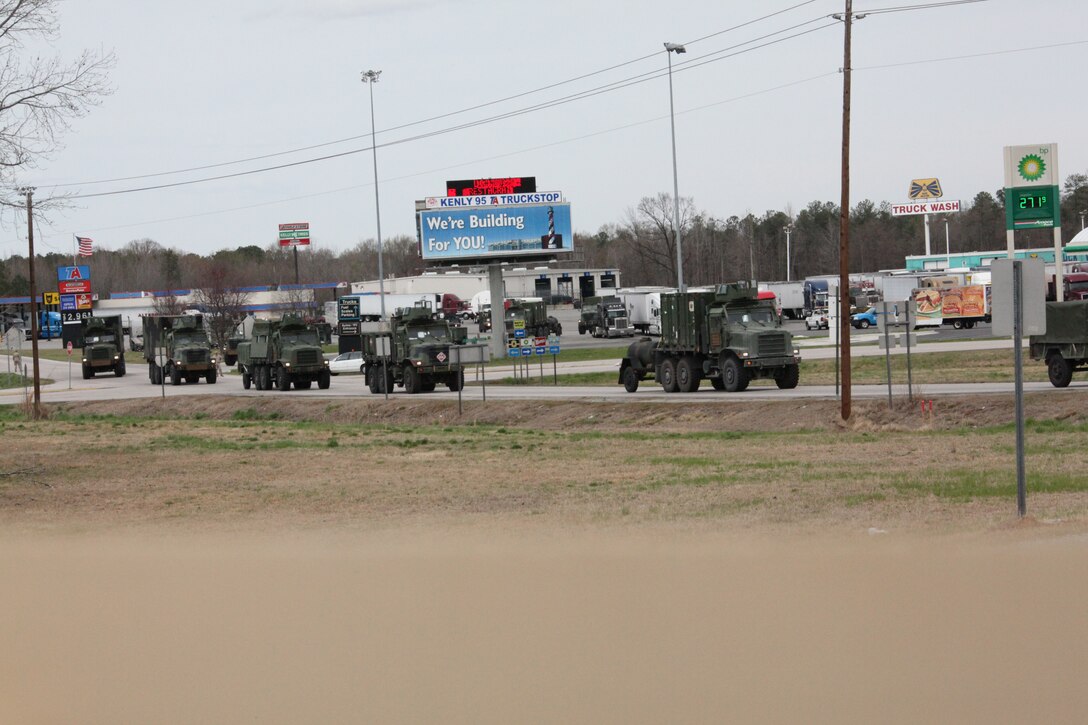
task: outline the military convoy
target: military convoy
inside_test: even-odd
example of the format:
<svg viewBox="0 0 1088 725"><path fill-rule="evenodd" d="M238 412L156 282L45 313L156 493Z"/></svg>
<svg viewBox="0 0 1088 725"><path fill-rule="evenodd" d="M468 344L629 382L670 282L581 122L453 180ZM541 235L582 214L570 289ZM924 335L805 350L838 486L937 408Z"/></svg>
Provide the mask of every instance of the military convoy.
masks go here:
<svg viewBox="0 0 1088 725"><path fill-rule="evenodd" d="M120 315L84 318L80 321L82 341L82 379L90 379L100 372L113 372L116 377L123 377L126 372L123 341L122 321Z"/></svg>
<svg viewBox="0 0 1088 725"><path fill-rule="evenodd" d="M243 387L248 390L252 385L258 390L269 390L274 387L281 391L288 391L293 384L296 389L309 389L315 380L321 390L330 388L331 375L319 341L319 333L314 326L293 315L286 315L279 321L259 320L254 323L252 337L238 344L237 349L238 371L241 375Z"/></svg>
<svg viewBox="0 0 1088 725"><path fill-rule="evenodd" d="M146 315L142 319L144 357L148 364L150 384L159 385L167 381L176 386L183 380L190 384L198 382L201 377L209 384L215 384L217 379L217 360L204 326L203 316L199 314L181 315Z"/></svg>
<svg viewBox="0 0 1088 725"><path fill-rule="evenodd" d="M756 288L744 282L718 286L714 291L661 294L661 336L656 342L646 337L631 344L620 365L619 382L629 392L636 392L641 381L652 378L662 385L665 392L695 392L703 379L709 379L715 391L742 392L755 378L772 378L781 389L794 389L799 381L799 354L792 344L792 335L783 328L772 300L759 300Z"/></svg>
<svg viewBox="0 0 1088 725"><path fill-rule="evenodd" d="M626 306L623 300L616 296L602 296L598 297L588 297L584 299L578 326L579 334L590 333L593 337L605 338L634 335L635 329L631 324Z"/></svg>
<svg viewBox="0 0 1088 725"><path fill-rule="evenodd" d="M1063 388L1070 384L1074 372L1088 369L1088 300L1063 302L1046 302L1046 332L1042 335L1033 335L1029 337L1030 355L1033 360L1042 360L1046 362L1049 380L1054 387Z"/></svg>
<svg viewBox="0 0 1088 725"><path fill-rule="evenodd" d="M555 317L547 315L546 304L542 299L513 298L506 301L505 320L506 336L512 337L519 321L527 336L540 337L545 337L551 334L562 335L562 326Z"/></svg>
<svg viewBox="0 0 1088 725"><path fill-rule="evenodd" d="M444 384L453 392L460 391L464 384L464 372L462 366L450 364L450 346L464 343L468 337L464 326L453 326L445 319L436 319L428 307L414 306L399 309L389 318L390 331L363 333L362 338L363 368L366 384L372 393L392 392L394 385L400 386L409 394L434 391L438 384Z"/></svg>

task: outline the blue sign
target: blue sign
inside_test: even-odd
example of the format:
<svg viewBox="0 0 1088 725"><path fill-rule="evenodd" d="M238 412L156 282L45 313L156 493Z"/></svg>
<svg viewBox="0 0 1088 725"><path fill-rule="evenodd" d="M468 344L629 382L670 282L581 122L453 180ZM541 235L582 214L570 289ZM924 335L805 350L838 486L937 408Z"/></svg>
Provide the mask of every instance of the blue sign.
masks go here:
<svg viewBox="0 0 1088 725"><path fill-rule="evenodd" d="M421 244L421 257L426 260L536 255L547 255L573 251L573 236L569 202L523 206L494 206L481 208L429 210L420 212Z"/></svg>
<svg viewBox="0 0 1088 725"><path fill-rule="evenodd" d="M518 347L511 347L507 349L508 357L521 357L521 349Z"/></svg>
<svg viewBox="0 0 1088 725"><path fill-rule="evenodd" d="M90 276L89 265L79 265L77 266L70 266L58 267L57 273L59 282L70 281L90 280Z"/></svg>
<svg viewBox="0 0 1088 725"><path fill-rule="evenodd" d="M525 338L526 334L526 329L515 329L513 332L515 338Z"/></svg>
<svg viewBox="0 0 1088 725"><path fill-rule="evenodd" d="M75 295L60 295L60 309L63 311L73 311L77 309L76 300Z"/></svg>
<svg viewBox="0 0 1088 725"><path fill-rule="evenodd" d="M553 345L549 346L549 353L553 355L556 355L560 353L560 346L558 345Z"/></svg>
<svg viewBox="0 0 1088 725"><path fill-rule="evenodd" d="M535 354L541 356L542 356L546 354L546 347L544 346L539 346L535 348Z"/></svg>

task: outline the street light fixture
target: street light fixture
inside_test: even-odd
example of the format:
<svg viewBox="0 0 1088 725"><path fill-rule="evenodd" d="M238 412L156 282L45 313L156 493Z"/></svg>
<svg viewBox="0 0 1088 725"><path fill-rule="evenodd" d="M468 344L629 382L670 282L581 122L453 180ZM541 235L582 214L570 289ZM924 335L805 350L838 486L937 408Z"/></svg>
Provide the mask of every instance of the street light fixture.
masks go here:
<svg viewBox="0 0 1088 725"><path fill-rule="evenodd" d="M791 280L790 269L791 265L790 244L790 236L793 229L792 223L784 225L783 229L786 235L786 252L787 256L786 263L786 280L787 282Z"/></svg>
<svg viewBox="0 0 1088 725"><path fill-rule="evenodd" d="M373 94L373 85L377 83L382 70L368 70L361 73L361 81L367 84L369 90L371 121L375 204L378 252L378 265L381 325L388 327L384 291L383 246L381 234L378 175L376 157L377 152ZM382 387L386 400L389 393L388 356L388 352L383 356ZM392 344L391 337L388 343Z"/></svg>
<svg viewBox="0 0 1088 725"><path fill-rule="evenodd" d="M678 183L675 135L675 119L673 99L672 68L671 58L673 53L686 53L686 49L683 45L665 42L664 46L668 60L668 68L672 153L674 184L674 229L676 244L678 290L683 293L686 289L683 280L681 234L679 208Z"/></svg>

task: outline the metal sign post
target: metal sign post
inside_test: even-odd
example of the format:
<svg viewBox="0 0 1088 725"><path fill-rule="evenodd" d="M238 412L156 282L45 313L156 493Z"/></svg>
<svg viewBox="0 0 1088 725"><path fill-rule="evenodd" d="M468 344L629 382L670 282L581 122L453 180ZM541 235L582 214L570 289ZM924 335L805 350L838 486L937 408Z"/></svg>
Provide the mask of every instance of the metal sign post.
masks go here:
<svg viewBox="0 0 1088 725"><path fill-rule="evenodd" d="M391 354L391 337L377 336L375 342L376 353L382 357L382 387L384 395L384 399L388 401L391 384L388 371L388 360Z"/></svg>
<svg viewBox="0 0 1088 725"><path fill-rule="evenodd" d="M69 341L66 347L67 354L68 358L68 365L69 381L68 388L71 389L72 387L72 358L73 346L71 341Z"/></svg>
<svg viewBox="0 0 1088 725"><path fill-rule="evenodd" d="M463 367L468 364L476 364L479 371L490 359L490 347L486 344L471 344L469 345L453 346L449 348L451 365L459 366L463 372ZM458 389L458 414L462 414L462 385ZM486 385L482 372L481 379L484 390L484 401L486 401Z"/></svg>

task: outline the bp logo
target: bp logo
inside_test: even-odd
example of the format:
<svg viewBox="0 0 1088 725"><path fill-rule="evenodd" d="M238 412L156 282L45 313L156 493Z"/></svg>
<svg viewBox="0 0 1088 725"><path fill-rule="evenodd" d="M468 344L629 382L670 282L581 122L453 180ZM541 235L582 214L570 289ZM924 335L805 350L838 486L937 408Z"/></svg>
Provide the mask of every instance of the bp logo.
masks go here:
<svg viewBox="0 0 1088 725"><path fill-rule="evenodd" d="M1033 154L1028 154L1021 159L1018 164L1017 169L1020 176L1027 181L1037 181L1044 176L1046 169L1046 165L1044 161L1040 156Z"/></svg>

